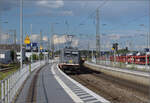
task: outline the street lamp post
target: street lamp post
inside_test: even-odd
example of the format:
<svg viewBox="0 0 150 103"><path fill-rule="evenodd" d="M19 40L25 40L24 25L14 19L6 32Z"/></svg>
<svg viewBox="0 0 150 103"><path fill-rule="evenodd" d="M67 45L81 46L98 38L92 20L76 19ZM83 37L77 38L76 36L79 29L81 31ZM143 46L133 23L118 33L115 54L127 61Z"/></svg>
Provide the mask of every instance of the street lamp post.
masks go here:
<svg viewBox="0 0 150 103"><path fill-rule="evenodd" d="M102 60L104 62L101 62L106 64L107 60L106 62L106 55L104 53L104 56L105 60L104 61ZM102 47L103 51L105 51L105 48L103 43L103 49ZM107 24L102 24L103 27L107 26ZM102 43L102 42L101 41L101 43Z"/></svg>
<svg viewBox="0 0 150 103"><path fill-rule="evenodd" d="M147 51L146 53L145 60L146 64L145 62L145 67L147 70L148 66L148 60ZM148 49L149 47L149 33L148 32L146 33L147 37L147 43L146 44ZM141 26L143 26L145 28L147 27L143 24L138 25Z"/></svg>
<svg viewBox="0 0 150 103"><path fill-rule="evenodd" d="M20 0L20 61L21 59L20 64L22 70L23 64L23 56L22 52L23 38L23 0Z"/></svg>
<svg viewBox="0 0 150 103"><path fill-rule="evenodd" d="M52 55L52 59L54 55L54 48L55 50L54 46L54 42L53 38L54 32L54 24L60 24L58 23L51 23L51 45Z"/></svg>
<svg viewBox="0 0 150 103"><path fill-rule="evenodd" d="M31 41L31 65L33 61L33 49L32 51L33 47L32 49L33 44L33 41ZM32 36L32 24L30 25L31 29L31 38Z"/></svg>
<svg viewBox="0 0 150 103"><path fill-rule="evenodd" d="M14 39L13 41L14 47L13 45L14 53L14 60L16 63L16 53L15 55L16 51L16 29L13 29L8 31L13 32L14 37L12 38Z"/></svg>

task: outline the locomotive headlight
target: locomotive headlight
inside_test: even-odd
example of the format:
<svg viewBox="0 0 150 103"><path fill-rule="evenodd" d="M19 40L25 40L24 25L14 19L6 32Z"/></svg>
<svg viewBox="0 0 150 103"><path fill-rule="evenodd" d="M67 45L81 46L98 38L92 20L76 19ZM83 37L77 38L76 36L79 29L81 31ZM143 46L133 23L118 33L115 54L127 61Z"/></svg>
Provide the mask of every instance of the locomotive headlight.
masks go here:
<svg viewBox="0 0 150 103"><path fill-rule="evenodd" d="M74 61L70 60L69 59L69 63L72 63Z"/></svg>

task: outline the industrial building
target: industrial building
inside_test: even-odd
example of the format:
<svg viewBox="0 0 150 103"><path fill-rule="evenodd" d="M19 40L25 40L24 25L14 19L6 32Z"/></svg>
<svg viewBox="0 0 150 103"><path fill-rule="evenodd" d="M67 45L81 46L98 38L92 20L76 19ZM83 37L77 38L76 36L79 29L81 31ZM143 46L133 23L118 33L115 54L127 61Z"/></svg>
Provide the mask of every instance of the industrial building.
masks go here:
<svg viewBox="0 0 150 103"><path fill-rule="evenodd" d="M0 63L8 64L9 63L12 61L11 52L10 50L4 50L0 49Z"/></svg>

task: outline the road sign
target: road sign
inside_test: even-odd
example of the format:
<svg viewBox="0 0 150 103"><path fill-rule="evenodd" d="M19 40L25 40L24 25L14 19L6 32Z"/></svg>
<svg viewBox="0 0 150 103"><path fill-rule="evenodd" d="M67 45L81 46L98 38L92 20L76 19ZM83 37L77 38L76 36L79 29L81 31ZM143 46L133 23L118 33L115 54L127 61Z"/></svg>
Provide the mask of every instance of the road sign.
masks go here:
<svg viewBox="0 0 150 103"><path fill-rule="evenodd" d="M44 47L40 46L40 50L44 49L42 48Z"/></svg>
<svg viewBox="0 0 150 103"><path fill-rule="evenodd" d="M27 35L24 41L25 44L30 44L30 39L28 35Z"/></svg>

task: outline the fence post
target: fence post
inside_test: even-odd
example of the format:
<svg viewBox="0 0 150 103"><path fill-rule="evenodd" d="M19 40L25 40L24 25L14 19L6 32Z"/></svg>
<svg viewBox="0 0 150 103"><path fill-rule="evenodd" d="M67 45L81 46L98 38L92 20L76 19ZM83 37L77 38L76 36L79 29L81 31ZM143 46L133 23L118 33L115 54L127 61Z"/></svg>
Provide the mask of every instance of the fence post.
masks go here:
<svg viewBox="0 0 150 103"><path fill-rule="evenodd" d="M1 84L1 97L2 103L4 103L4 81L2 79Z"/></svg>
<svg viewBox="0 0 150 103"><path fill-rule="evenodd" d="M8 103L10 103L10 76L8 79Z"/></svg>
<svg viewBox="0 0 150 103"><path fill-rule="evenodd" d="M11 97L12 89L12 74L9 79L9 103L11 101Z"/></svg>
<svg viewBox="0 0 150 103"><path fill-rule="evenodd" d="M7 78L5 81L5 103L7 103Z"/></svg>

